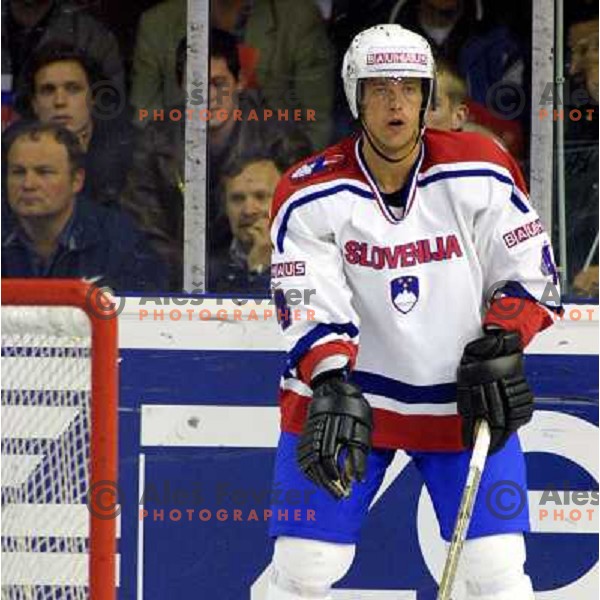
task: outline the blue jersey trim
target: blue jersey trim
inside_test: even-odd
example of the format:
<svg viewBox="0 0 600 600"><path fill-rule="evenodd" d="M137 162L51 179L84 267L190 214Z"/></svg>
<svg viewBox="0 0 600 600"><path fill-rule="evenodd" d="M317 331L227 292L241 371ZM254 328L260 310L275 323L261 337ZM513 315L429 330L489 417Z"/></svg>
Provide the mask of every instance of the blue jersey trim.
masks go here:
<svg viewBox="0 0 600 600"><path fill-rule="evenodd" d="M358 328L353 323L349 322L348 323L340 324L331 323L327 324L322 323L316 326L298 340L294 346L290 351L288 357L288 368L293 368L318 340L331 334L335 334L339 335L346 334L352 338L357 337L359 332Z"/></svg>
<svg viewBox="0 0 600 600"><path fill-rule="evenodd" d="M456 402L456 384L452 383L418 386L409 384L377 374L363 371L354 371L351 376L352 381L358 385L363 392L382 396L410 404L430 403L441 404Z"/></svg>
<svg viewBox="0 0 600 600"><path fill-rule="evenodd" d="M510 197L511 201L517 208L519 210L526 215L529 211L529 207L519 198L515 192L513 192Z"/></svg>
<svg viewBox="0 0 600 600"><path fill-rule="evenodd" d="M448 179L471 177L491 177L514 188L515 184L511 178L506 176L491 169L466 169L468 170L451 171L435 173L420 180L417 184L421 188L441 180ZM510 195L510 200L520 212L527 214L530 210L526 203L522 201L514 191Z"/></svg>
<svg viewBox="0 0 600 600"><path fill-rule="evenodd" d="M342 191L347 191L366 199L372 200L374 197L372 193L359 187L348 184L340 184L333 187L315 192L299 198L291 203L287 208L283 217L277 236L277 248L279 252L283 252L283 245L289 222L292 212L296 209L310 202L332 195L336 194Z"/></svg>

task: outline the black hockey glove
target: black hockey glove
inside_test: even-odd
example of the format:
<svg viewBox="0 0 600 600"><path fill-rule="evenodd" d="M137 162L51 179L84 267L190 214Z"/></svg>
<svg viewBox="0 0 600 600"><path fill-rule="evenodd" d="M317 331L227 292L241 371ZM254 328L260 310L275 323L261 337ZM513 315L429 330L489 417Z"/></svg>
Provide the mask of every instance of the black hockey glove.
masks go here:
<svg viewBox="0 0 600 600"><path fill-rule="evenodd" d="M479 419L484 419L489 423L491 434L490 454L502 448L512 433L532 419L534 398L524 375L521 338L517 332L509 332L502 330L490 330L482 337L471 342L466 346L458 369L457 382L457 399L458 411L463 419L462 429L463 443L468 447L472 447L474 442L474 426Z"/></svg>
<svg viewBox="0 0 600 600"><path fill-rule="evenodd" d="M313 383L313 397L309 406L307 419L297 449L297 458L300 468L311 481L324 488L337 499L350 496L352 480L362 481L365 476L367 457L371 447L372 409L357 386L344 380L340 374L331 376L320 376Z"/></svg>

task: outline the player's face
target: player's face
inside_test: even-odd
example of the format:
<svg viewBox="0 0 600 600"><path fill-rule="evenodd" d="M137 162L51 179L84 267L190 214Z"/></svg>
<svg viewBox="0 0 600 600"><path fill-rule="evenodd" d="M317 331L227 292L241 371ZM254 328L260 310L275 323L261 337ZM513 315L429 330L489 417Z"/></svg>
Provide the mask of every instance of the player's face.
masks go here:
<svg viewBox="0 0 600 600"><path fill-rule="evenodd" d="M467 109L466 105L462 103L458 104L452 101L448 93L448 88L451 84L446 75L442 73L438 76L437 83L436 105L431 108L427 113L426 118L426 125L431 128L448 131L457 130L461 130L467 115Z"/></svg>
<svg viewBox="0 0 600 600"><path fill-rule="evenodd" d="M422 101L421 79L412 78L398 79L384 78L365 79L363 86L363 118L369 131L376 141L387 154L392 156L403 153L414 145L419 135L419 118Z"/></svg>
<svg viewBox="0 0 600 600"><path fill-rule="evenodd" d="M24 218L47 218L59 216L72 211L76 194L82 190L84 175L82 170L73 172L65 146L56 141L51 134L43 134L35 140L25 136L17 139L12 145L8 154L7 169L8 203L17 216Z"/></svg>
<svg viewBox="0 0 600 600"><path fill-rule="evenodd" d="M274 163L267 159L248 164L239 175L225 179L225 192L226 212L233 236L241 242L244 247L251 247L256 243L258 235L264 243L268 238L268 228L269 212L274 192L281 175Z"/></svg>
<svg viewBox="0 0 600 600"><path fill-rule="evenodd" d="M43 67L34 75L34 96L32 102L33 110L40 121L57 123L65 127L74 133L79 134L89 128L91 124L90 89L86 72L77 61L66 60L52 63Z"/></svg>
<svg viewBox="0 0 600 600"><path fill-rule="evenodd" d="M208 125L212 129L217 129L233 119L233 110L238 109L238 95L242 88L241 84L237 81L229 69L225 59L220 57L215 57L210 59L210 81L209 108L211 112L211 118ZM216 115L217 111L222 111L222 117L220 118Z"/></svg>

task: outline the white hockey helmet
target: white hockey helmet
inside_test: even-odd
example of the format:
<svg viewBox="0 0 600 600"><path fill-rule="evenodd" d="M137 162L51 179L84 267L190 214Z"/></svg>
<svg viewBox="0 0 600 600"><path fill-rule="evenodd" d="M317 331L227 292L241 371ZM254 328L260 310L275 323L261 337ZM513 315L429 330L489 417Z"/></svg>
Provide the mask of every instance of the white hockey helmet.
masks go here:
<svg viewBox="0 0 600 600"><path fill-rule="evenodd" d="M423 37L397 24L383 24L374 26L361 32L355 36L344 56L342 70L342 76L346 96L353 118L359 118L358 101L358 91L359 81L366 78L419 78L429 80L428 93L424 101L423 114L431 103L434 91L435 65L430 45Z"/></svg>

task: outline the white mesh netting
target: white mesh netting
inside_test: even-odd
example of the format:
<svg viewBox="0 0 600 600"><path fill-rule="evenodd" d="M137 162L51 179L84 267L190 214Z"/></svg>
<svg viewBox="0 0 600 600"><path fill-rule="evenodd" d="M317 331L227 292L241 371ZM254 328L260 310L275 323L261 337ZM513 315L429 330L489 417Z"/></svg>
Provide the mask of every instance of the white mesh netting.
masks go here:
<svg viewBox="0 0 600 600"><path fill-rule="evenodd" d="M91 389L90 326L87 316L80 309L64 307L19 307L7 306L2 308L2 397L1 408L2 430L2 600L88 599L88 555L89 515L86 504L86 494L89 484L90 394Z"/></svg>

